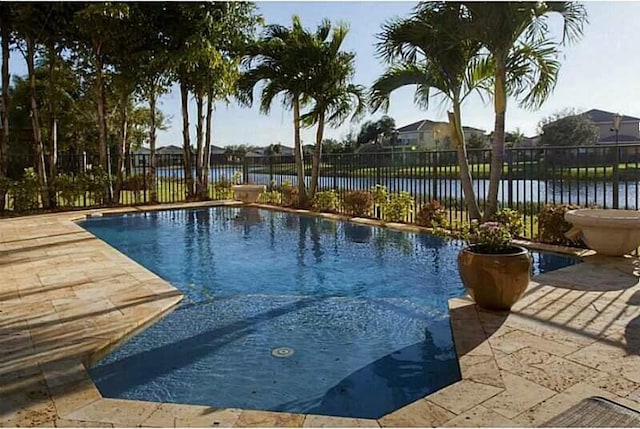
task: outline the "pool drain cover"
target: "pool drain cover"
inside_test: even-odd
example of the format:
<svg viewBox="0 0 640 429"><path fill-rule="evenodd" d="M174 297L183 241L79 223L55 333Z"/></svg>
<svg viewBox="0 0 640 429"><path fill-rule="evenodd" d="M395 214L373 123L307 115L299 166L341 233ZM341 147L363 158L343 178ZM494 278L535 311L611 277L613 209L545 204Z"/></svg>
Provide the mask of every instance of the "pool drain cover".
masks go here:
<svg viewBox="0 0 640 429"><path fill-rule="evenodd" d="M284 347L279 347L272 350L271 353L272 356L278 358L286 358L291 356L294 354L294 350L292 348Z"/></svg>

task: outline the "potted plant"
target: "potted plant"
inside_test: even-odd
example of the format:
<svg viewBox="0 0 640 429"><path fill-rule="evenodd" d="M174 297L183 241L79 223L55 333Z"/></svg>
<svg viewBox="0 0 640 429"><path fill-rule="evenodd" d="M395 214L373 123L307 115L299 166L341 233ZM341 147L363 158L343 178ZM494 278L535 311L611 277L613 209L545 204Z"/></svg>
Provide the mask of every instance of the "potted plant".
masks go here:
<svg viewBox="0 0 640 429"><path fill-rule="evenodd" d="M464 232L463 236L468 244L458 255L458 266L461 279L468 293L479 307L491 310L509 310L523 295L530 281L532 261L527 249L513 244L512 237L507 226L497 222L487 222L480 224L473 222Z"/></svg>

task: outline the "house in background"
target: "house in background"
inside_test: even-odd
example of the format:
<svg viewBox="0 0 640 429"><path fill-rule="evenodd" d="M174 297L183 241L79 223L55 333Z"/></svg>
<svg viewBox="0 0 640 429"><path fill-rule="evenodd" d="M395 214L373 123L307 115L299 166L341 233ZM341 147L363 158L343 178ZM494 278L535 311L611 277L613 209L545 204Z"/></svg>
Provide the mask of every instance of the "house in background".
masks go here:
<svg viewBox="0 0 640 429"><path fill-rule="evenodd" d="M396 130L396 139L392 144L394 148L407 148L420 147L424 149L436 149L447 140L450 140L451 136L449 125L447 122L439 122L426 119L401 127ZM486 134L485 130L469 127L463 127L463 131L466 139L475 134L483 136Z"/></svg>
<svg viewBox="0 0 640 429"><path fill-rule="evenodd" d="M582 114L592 120L599 130L599 139L598 144L616 144L616 132L612 130L615 113L605 111L597 109L592 109ZM621 116L617 140L619 144L640 144L640 118L624 115Z"/></svg>

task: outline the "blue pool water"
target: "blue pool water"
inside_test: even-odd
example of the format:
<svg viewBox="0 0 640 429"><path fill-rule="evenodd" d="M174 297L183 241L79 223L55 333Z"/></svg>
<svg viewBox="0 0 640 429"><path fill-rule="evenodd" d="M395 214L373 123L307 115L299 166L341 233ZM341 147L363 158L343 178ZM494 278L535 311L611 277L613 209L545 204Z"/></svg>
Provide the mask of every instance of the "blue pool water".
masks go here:
<svg viewBox="0 0 640 429"><path fill-rule="evenodd" d="M414 234L245 207L219 207L206 209L153 212L89 219L80 225L179 288L186 295L182 305L159 322L140 333L91 369L91 374L103 395L108 397L367 418L377 418L460 379L449 323L447 300L463 293L455 264L460 245L427 234ZM577 263L572 258L550 254L533 253L535 273Z"/></svg>

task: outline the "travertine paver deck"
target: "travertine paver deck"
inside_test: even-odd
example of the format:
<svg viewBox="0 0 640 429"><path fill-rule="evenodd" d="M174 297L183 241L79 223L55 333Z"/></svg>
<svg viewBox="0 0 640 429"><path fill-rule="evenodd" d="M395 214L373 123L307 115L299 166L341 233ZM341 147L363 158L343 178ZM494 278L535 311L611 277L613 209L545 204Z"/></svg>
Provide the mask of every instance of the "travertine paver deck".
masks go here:
<svg viewBox="0 0 640 429"><path fill-rule="evenodd" d="M97 212L125 212L144 208L129 208L46 215L0 220L0 426L110 427L115 426L293 426L316 427L428 426L537 426L588 396L601 395L640 410L640 262L633 258L585 257L584 263L537 276L521 302L509 313L484 312L464 298L450 300L451 321L463 380L376 420L355 419L136 401L102 398L85 368L128 336L170 310L183 297L173 287L76 225L72 220ZM420 228L395 224L390 227L412 231ZM187 203L162 208L194 206ZM381 224L367 219L368 224Z"/></svg>

